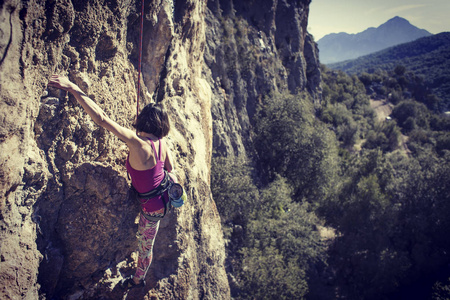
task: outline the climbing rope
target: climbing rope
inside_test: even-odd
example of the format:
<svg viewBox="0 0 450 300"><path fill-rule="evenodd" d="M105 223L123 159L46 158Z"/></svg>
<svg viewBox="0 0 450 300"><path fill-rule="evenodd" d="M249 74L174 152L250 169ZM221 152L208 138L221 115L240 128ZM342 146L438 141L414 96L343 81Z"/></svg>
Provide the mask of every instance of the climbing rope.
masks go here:
<svg viewBox="0 0 450 300"><path fill-rule="evenodd" d="M138 68L138 73L137 92L137 104L136 121L139 114L139 108L140 90L140 80L141 70L142 60L141 62L142 54L142 48L143 34L143 30L144 10L144 0L141 0L141 10L140 29L139 48Z"/></svg>

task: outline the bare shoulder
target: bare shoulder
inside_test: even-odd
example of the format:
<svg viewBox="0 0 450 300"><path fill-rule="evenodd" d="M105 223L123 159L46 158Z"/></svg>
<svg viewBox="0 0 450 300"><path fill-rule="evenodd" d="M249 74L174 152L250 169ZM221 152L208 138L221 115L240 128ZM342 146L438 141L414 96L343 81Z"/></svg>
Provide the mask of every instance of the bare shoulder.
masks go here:
<svg viewBox="0 0 450 300"><path fill-rule="evenodd" d="M129 149L132 150L138 151L151 149L151 147L147 140L141 137L134 132L133 131L131 135L130 133L124 141L126 142L126 143Z"/></svg>

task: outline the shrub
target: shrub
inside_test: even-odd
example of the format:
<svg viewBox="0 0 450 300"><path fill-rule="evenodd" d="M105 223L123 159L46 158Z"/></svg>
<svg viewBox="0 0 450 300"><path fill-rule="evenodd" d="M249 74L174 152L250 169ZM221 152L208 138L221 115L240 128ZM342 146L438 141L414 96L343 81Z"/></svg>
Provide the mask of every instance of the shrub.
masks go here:
<svg viewBox="0 0 450 300"><path fill-rule="evenodd" d="M369 132L366 141L362 146L368 149L374 149L379 148L384 152L388 152L396 150L399 146L400 142L401 133L399 129L394 122L384 122L376 127L374 131Z"/></svg>
<svg viewBox="0 0 450 300"><path fill-rule="evenodd" d="M421 103L414 101L404 101L396 105L393 110L392 115L398 122L399 126L403 128L405 132L407 132L413 129L411 119L408 122L408 118L411 118L414 120L414 124L421 128L425 129L429 129L429 112L425 105Z"/></svg>
<svg viewBox="0 0 450 300"><path fill-rule="evenodd" d="M307 95L274 94L266 98L258 108L254 120L255 135L254 142L255 148L258 154L259 163L261 170L262 178L266 178L266 182L275 180L276 173L287 179L294 188L295 199L300 200L305 198L312 202L325 198L332 190L333 182L337 172L337 149L334 134L321 123L316 120L313 111L312 103Z"/></svg>

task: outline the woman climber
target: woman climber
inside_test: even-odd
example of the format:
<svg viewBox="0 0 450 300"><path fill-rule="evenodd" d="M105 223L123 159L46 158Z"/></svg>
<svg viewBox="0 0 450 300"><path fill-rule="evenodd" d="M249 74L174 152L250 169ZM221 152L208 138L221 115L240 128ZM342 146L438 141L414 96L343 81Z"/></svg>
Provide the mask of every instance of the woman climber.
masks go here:
<svg viewBox="0 0 450 300"><path fill-rule="evenodd" d="M92 100L74 83L67 78L59 75L52 75L48 86L61 89L70 92L89 115L95 123L111 132L127 144L129 152L126 166L131 178L133 186L138 193L145 193L156 189L165 178L165 170L171 173L173 166L170 153L162 138L168 135L170 128L168 116L161 104L148 104L137 117L135 125L136 132L122 126L111 120L99 106ZM165 212L165 206L161 197L168 197L164 194L149 199L141 198L141 211L138 229L138 247L139 252L137 268L134 275L126 278L122 282L123 286L129 288L139 285L145 286L145 277L152 260L152 249L159 226L159 220L151 217L162 217Z"/></svg>

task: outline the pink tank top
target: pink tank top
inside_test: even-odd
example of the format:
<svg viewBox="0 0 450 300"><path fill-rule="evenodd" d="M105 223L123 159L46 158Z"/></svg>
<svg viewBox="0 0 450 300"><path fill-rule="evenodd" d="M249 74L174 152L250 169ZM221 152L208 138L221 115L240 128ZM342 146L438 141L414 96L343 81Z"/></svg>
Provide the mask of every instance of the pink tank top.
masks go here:
<svg viewBox="0 0 450 300"><path fill-rule="evenodd" d="M133 187L140 193L145 193L157 188L164 178L164 161L161 160L161 140L159 140L159 153L157 152L153 141L149 139L153 148L154 154L157 159L157 163L153 168L145 170L136 170L132 168L129 162L129 157L127 157L126 164L126 168L131 178ZM144 212L151 212L159 210L165 207L162 198L164 196L158 196L150 199L140 199L142 208Z"/></svg>

